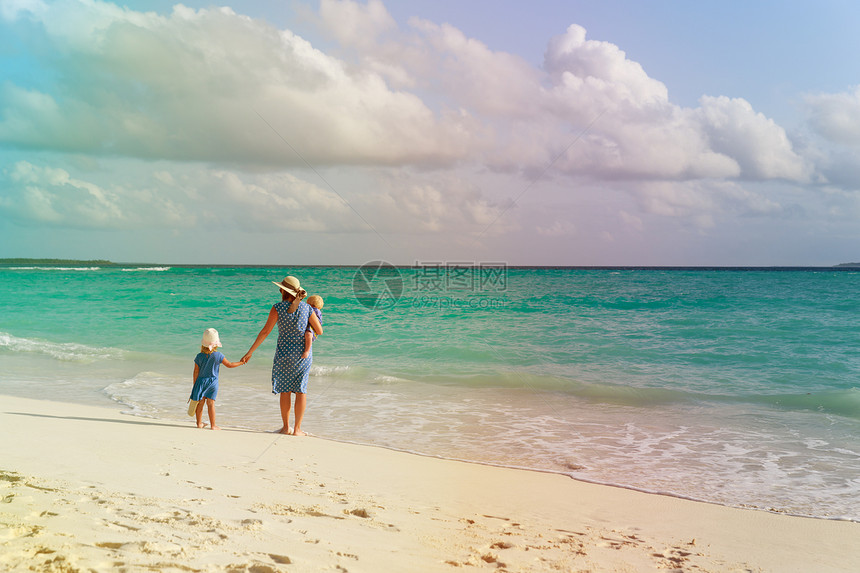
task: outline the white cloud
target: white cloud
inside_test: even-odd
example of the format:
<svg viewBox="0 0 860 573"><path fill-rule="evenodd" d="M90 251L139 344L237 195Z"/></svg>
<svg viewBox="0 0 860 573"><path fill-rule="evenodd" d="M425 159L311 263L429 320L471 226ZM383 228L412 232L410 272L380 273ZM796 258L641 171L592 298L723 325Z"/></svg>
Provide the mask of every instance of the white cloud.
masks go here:
<svg viewBox="0 0 860 573"><path fill-rule="evenodd" d="M22 226L47 225L66 228L111 229L171 228L181 230L196 228L214 228L252 233L364 233L426 235L436 233L474 236L484 231L491 237L512 229L511 221L493 222L504 209L488 199L474 186L456 176L427 173L383 175L372 191L351 189L344 195L322 182L314 183L284 172L253 173L194 165L159 164L137 161L104 161L94 169L84 171L70 166L58 167L18 161L0 172L0 185L5 191L0 200L0 216L13 220Z"/></svg>
<svg viewBox="0 0 860 573"><path fill-rule="evenodd" d="M860 150L850 150L846 151L841 150L831 153L826 159L822 159L819 168L823 174L828 184L841 188L855 191L860 190Z"/></svg>
<svg viewBox="0 0 860 573"><path fill-rule="evenodd" d="M809 95L805 99L810 124L816 133L832 142L855 146L860 144L860 85L851 92Z"/></svg>
<svg viewBox="0 0 860 573"><path fill-rule="evenodd" d="M751 190L749 186L729 181L704 181L670 182L644 182L631 189L643 212L669 218L687 219L707 227L713 226L716 218L730 217L780 216L784 211L783 206L765 193ZM624 221L632 221L631 216L627 215Z"/></svg>
<svg viewBox="0 0 860 573"><path fill-rule="evenodd" d="M699 185L679 184L675 182L660 182L658 183L647 183L642 186L639 197L646 212L667 217L680 217L684 218L714 210L716 205L711 195L705 192Z"/></svg>
<svg viewBox="0 0 860 573"><path fill-rule="evenodd" d="M389 173L379 178L380 185L377 190L360 198L356 205L360 212L367 213L376 228L383 232L417 234L439 233L468 236L479 239L482 235L494 236L511 230L514 223L507 220L497 220L506 207L486 197L481 190L467 180L452 174L400 172Z"/></svg>
<svg viewBox="0 0 860 573"><path fill-rule="evenodd" d="M25 161L19 161L7 170L4 185L7 189L6 196L0 199L0 210L9 213L14 219L35 221L44 224L83 228L121 228L125 218L113 193L98 186L72 177L63 169L35 166Z"/></svg>
<svg viewBox="0 0 860 573"><path fill-rule="evenodd" d="M553 38L549 43L545 56L544 66L554 86L563 86L567 88L564 92L580 94L578 104L587 104L593 110L596 104L617 105L622 102L636 108L660 107L668 101L668 92L664 84L649 77L638 63L627 59L624 52L612 43L586 39L586 29L576 24L569 26L565 34Z"/></svg>
<svg viewBox="0 0 860 573"><path fill-rule="evenodd" d="M400 30L381 1L324 0L320 6L320 23L353 54L348 62L319 51L299 35L222 8L195 10L177 4L170 16L138 12L96 0L63 0L29 12L42 22L48 43L32 55L48 54L41 65L56 66L56 85L38 88L7 83L0 94L0 140L7 145L152 159L225 162L278 168L291 165L449 166L467 164L534 174L550 167L567 175L611 179L690 180L716 178L806 180L811 168L794 150L784 130L741 99L702 97L700 108L682 108L670 102L668 90L614 44L588 39L584 28L575 24L549 41L542 70L515 55L494 50L452 26L416 19Z"/></svg>
<svg viewBox="0 0 860 573"><path fill-rule="evenodd" d="M18 19L22 14L35 15L40 15L48 8L43 0L0 0L0 18L10 21Z"/></svg>
<svg viewBox="0 0 860 573"><path fill-rule="evenodd" d="M742 99L731 99L723 96L719 97L704 96L701 100L701 107L697 112L712 149L735 159L740 166L742 176L753 179L771 179L778 178L799 181L807 180L810 175L810 168L803 159L794 152L784 129L760 113L756 113L748 102Z"/></svg>
<svg viewBox="0 0 860 573"><path fill-rule="evenodd" d="M448 24L439 25L425 20L413 19L410 23L412 31L417 35L413 38L423 48L418 52L421 57L408 59L411 68L423 78L423 85L441 93L446 103L453 108L463 108L488 119L503 119L507 121L532 117L536 111L540 101L540 89L541 73L518 56L504 52L495 52L476 39L467 37L463 32Z"/></svg>
<svg viewBox="0 0 860 573"><path fill-rule="evenodd" d="M564 35L551 39L544 65L552 82L545 99L553 119L569 119L572 124L584 125L594 121L582 144L575 144L558 165L569 173L586 172L605 178L643 178L673 180L687 180L717 178L781 179L804 180L809 176L810 168L793 150L784 130L740 99L702 97L700 108L688 109L670 103L666 86L647 75L639 64L627 59L625 53L611 43L587 40L584 28L573 24Z"/></svg>
<svg viewBox="0 0 860 573"><path fill-rule="evenodd" d="M293 32L276 30L264 22L240 16L228 9L192 10L178 5L169 17L130 11L105 2L63 2L50 5L41 18L49 43L41 53L50 54L42 65L63 67L51 91L7 85L0 103L0 142L73 152L111 153L132 157L224 161L284 165L303 162L281 139L288 141L310 164L354 163L447 162L460 156L473 138L470 119L464 114L435 115L416 95L390 89L378 74L349 69L341 61L321 53ZM45 115L43 106L62 101L59 113ZM76 137L57 137L72 132Z"/></svg>
<svg viewBox="0 0 860 573"><path fill-rule="evenodd" d="M587 174L600 179L690 180L714 178L735 178L741 176L741 169L736 159L709 147L708 140L695 117L695 112L668 105L648 119L632 117L621 110L596 116L594 126L587 131L579 142L574 140L575 134L568 134L570 148L558 161L556 167L570 174Z"/></svg>
<svg viewBox="0 0 860 573"><path fill-rule="evenodd" d="M10 190L0 210L19 221L43 220L59 226L124 227L209 225L249 232L366 233L483 237L533 230L546 237L594 236L602 226L645 231L657 217L706 228L729 216L784 216L786 197L760 188L763 181L807 183L815 178L807 150L799 151L783 128L741 99L705 96L695 108L673 104L668 89L616 45L587 38L586 29L574 24L548 42L542 67L488 45L449 25L415 19L399 27L381 1L322 0L318 20L343 48L326 54L293 30L281 30L223 7L197 11L178 4L169 15L138 12L96 0L62 0L49 4L16 2L3 4L5 16L41 22L45 43L27 55L43 67L42 82L10 81L0 86L0 145L27 153L52 152L29 159L30 180L10 167L3 182ZM860 128L851 121L860 105L859 91L807 99L817 131L834 142L860 142ZM306 163L323 172L336 166L344 180L354 174L367 178L343 198L307 172ZM510 173L511 196L528 189L530 195L517 205L507 204L494 187L479 188L479 177L504 179ZM73 156L98 162L91 172L73 167ZM578 194L584 181L592 198L581 212ZM838 173L857 178L842 163L827 172L833 183ZM626 202L611 205L601 193L620 195ZM555 189L552 209L538 193ZM129 175L120 171L124 161L135 165ZM626 234L606 231L620 243ZM61 164L65 179L52 170Z"/></svg>
<svg viewBox="0 0 860 573"><path fill-rule="evenodd" d="M19 161L6 169L0 184L7 190L0 202L0 212L24 225L41 224L72 228L120 229L155 227L183 229L209 226L253 232L299 231L304 232L336 232L355 231L361 223L337 194L285 173L267 173L252 175L218 169L177 167L172 173L162 169L153 169L145 163L135 162L112 165L110 161L86 180L81 176L73 176L65 169ZM101 179L112 181L110 185L94 183Z"/></svg>
<svg viewBox="0 0 860 573"><path fill-rule="evenodd" d="M355 217L348 204L334 193L285 173L272 173L250 176L223 170L214 170L210 172L201 172L198 177L205 183L201 185L200 179L194 183L197 189L213 198L212 204L207 207L209 216L223 224L230 225L233 219L238 227L245 231L263 232L284 231L317 232L344 232L361 230L361 220Z"/></svg>
<svg viewBox="0 0 860 573"><path fill-rule="evenodd" d="M380 0L368 0L367 4L361 4L352 0L320 0L320 17L326 24L327 28L341 44L353 46L367 46L375 42L378 36L388 31L396 28L396 23Z"/></svg>
<svg viewBox="0 0 860 573"><path fill-rule="evenodd" d="M538 234L549 237L562 237L575 235L577 230L575 225L569 221L555 220L550 225L542 226L538 226L537 229Z"/></svg>

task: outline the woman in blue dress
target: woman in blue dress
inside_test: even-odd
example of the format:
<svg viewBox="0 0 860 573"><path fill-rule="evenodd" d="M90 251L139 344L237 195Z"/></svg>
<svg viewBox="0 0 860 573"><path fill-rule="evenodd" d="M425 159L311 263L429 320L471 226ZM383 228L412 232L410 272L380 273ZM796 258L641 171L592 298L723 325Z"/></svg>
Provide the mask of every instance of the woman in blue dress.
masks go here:
<svg viewBox="0 0 860 573"><path fill-rule="evenodd" d="M313 358L312 350L307 358L301 359L304 349L304 334L309 325L318 336L324 332L319 320L308 305L301 301L307 294L296 277L287 276L281 283L274 282L279 287L283 300L272 307L266 322L250 349L241 360L246 363L277 324L279 333L272 371L272 392L280 396L280 408L283 425L279 432L299 436L307 435L301 429L301 424L306 405L306 395L308 378ZM291 429L288 423L293 393L295 396L295 426Z"/></svg>

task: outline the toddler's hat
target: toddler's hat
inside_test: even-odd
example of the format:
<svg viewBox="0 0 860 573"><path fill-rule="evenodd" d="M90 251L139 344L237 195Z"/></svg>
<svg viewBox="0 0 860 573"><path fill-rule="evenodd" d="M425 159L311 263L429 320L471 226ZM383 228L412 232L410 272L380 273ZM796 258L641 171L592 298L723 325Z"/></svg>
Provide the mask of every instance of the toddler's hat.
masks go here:
<svg viewBox="0 0 860 573"><path fill-rule="evenodd" d="M218 347L222 346L220 342L219 335L216 329L212 328L208 328L204 333L201 345L208 348L211 351Z"/></svg>

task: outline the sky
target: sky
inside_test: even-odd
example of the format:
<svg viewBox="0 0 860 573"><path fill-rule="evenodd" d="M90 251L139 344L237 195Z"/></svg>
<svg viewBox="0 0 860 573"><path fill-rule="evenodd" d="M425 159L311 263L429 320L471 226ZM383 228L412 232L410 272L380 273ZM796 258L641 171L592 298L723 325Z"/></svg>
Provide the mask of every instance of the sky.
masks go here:
<svg viewBox="0 0 860 573"><path fill-rule="evenodd" d="M854 1L643 1L340 0L199 2L66 0L0 0L0 257L45 257L181 264L359 265L367 262L606 266L825 266L860 260L860 5Z"/></svg>

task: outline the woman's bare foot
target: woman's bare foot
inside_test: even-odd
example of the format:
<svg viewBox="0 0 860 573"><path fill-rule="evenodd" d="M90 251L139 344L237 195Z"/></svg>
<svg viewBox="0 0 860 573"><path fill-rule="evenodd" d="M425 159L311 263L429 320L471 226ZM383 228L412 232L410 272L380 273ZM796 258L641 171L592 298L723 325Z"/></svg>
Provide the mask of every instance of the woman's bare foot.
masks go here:
<svg viewBox="0 0 860 573"><path fill-rule="evenodd" d="M213 430L220 430L221 428L216 425L212 425L211 428Z"/></svg>
<svg viewBox="0 0 860 573"><path fill-rule="evenodd" d="M293 433L293 429L289 427L283 427L276 432L278 433L287 435L291 435Z"/></svg>
<svg viewBox="0 0 860 573"><path fill-rule="evenodd" d="M295 436L308 436L306 435L308 434L301 430L294 430L294 431L290 433Z"/></svg>

